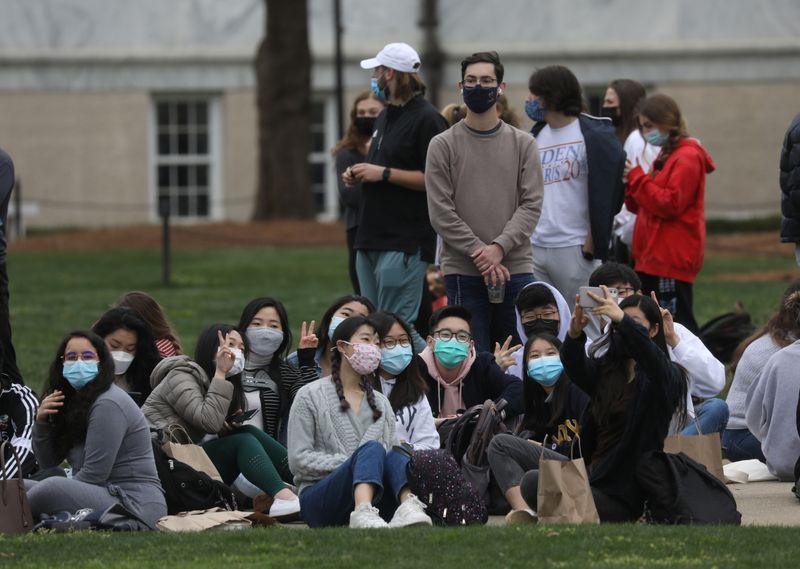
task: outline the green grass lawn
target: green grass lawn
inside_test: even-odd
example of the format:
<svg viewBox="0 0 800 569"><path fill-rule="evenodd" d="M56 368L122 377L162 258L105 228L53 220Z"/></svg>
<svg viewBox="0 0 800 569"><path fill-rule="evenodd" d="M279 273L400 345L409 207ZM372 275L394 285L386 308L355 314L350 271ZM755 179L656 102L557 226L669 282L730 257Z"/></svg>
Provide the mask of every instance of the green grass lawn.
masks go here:
<svg viewBox="0 0 800 569"><path fill-rule="evenodd" d="M103 568L109 566L134 569L191 567L197 569L268 567L323 569L353 567L364 569L375 567L419 569L423 567L450 568L456 567L493 569L504 568L666 568L673 569L690 568L749 569L767 567L772 569L796 567L796 528L679 527L628 525L624 526L557 526L441 528L410 528L403 530L354 531L349 529L315 530L277 528L206 532L202 534L95 534L0 536L0 567Z"/></svg>

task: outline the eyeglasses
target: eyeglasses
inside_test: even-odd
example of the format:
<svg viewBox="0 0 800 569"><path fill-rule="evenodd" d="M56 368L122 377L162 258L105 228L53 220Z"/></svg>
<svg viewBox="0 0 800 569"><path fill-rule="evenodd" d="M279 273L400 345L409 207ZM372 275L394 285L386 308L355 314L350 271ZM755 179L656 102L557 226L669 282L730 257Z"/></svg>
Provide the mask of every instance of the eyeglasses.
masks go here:
<svg viewBox="0 0 800 569"><path fill-rule="evenodd" d="M456 340L461 343L468 343L472 338L471 334L465 331L454 332L448 329L443 329L432 332L435 339L439 339L447 341L455 337Z"/></svg>
<svg viewBox="0 0 800 569"><path fill-rule="evenodd" d="M387 337L382 342L383 348L391 349L399 345L402 347L409 347L411 344L409 338L406 337L402 337L398 339Z"/></svg>
<svg viewBox="0 0 800 569"><path fill-rule="evenodd" d="M618 298L622 298L633 295L635 293L635 289L630 287L618 287L615 289L609 289L612 290L616 290Z"/></svg>
<svg viewBox="0 0 800 569"><path fill-rule="evenodd" d="M557 311L546 311L548 312L543 312L539 314L533 315L526 315L526 321L522 323L531 322L537 320L554 320L558 313Z"/></svg>
<svg viewBox="0 0 800 569"><path fill-rule="evenodd" d="M468 88L475 88L479 83L481 87L493 87L497 84L497 80L495 77L485 76L478 78L471 76L466 76L462 81L463 87Z"/></svg>
<svg viewBox="0 0 800 569"><path fill-rule="evenodd" d="M95 361L99 358L96 353L89 351L85 351L80 353L74 352L68 352L61 358L66 362L75 362L79 360L89 362Z"/></svg>

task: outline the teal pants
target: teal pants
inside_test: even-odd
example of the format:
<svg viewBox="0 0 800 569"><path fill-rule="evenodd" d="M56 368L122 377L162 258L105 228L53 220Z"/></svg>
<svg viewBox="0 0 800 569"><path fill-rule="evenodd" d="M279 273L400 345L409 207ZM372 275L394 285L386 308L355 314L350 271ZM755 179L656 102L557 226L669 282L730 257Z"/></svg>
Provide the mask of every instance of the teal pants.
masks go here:
<svg viewBox="0 0 800 569"><path fill-rule="evenodd" d="M425 342L413 327L421 305L423 283L428 264L421 260L419 252L413 255L397 251L357 250L356 267L361 294L371 300L379 311L390 311L412 327L412 339L418 352L422 351L427 346Z"/></svg>
<svg viewBox="0 0 800 569"><path fill-rule="evenodd" d="M272 497L285 487L285 482L292 482L292 476L288 466L287 449L270 436L253 426L247 425L217 439L206 442L202 446L217 469L224 482L230 485L241 473L250 482Z"/></svg>

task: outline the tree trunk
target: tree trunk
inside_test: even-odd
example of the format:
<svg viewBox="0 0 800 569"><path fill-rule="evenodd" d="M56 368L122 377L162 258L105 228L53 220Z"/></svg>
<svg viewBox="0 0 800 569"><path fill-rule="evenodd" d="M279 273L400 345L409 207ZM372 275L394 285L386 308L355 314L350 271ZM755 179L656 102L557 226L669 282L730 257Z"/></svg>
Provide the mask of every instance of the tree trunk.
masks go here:
<svg viewBox="0 0 800 569"><path fill-rule="evenodd" d="M258 180L254 220L285 218L306 219L313 218L314 212L309 173L308 156L310 145L310 85L311 59L308 41L308 15L307 0L265 0L266 35L260 44L256 58L256 69L259 147Z"/></svg>

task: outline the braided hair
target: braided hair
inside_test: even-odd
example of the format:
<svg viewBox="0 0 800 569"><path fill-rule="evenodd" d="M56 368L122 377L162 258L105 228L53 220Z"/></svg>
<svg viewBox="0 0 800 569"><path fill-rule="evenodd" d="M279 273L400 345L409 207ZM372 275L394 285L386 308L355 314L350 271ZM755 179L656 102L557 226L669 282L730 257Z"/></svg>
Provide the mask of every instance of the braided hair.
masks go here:
<svg viewBox="0 0 800 569"><path fill-rule="evenodd" d="M676 101L667 95L663 94L655 94L643 100L638 110L638 114L648 119L661 130L668 132L668 139L662 147L658 157L654 162L650 173L653 178L661 170L671 154L677 147L681 141L689 136L686 125Z"/></svg>
<svg viewBox="0 0 800 569"><path fill-rule="evenodd" d="M345 397L341 376L342 355L336 348L338 341L349 341L362 326L368 326L374 330L376 325L368 318L361 316L353 316L344 320L336 329L331 340L331 379L334 385L340 404L341 411L345 412L351 407ZM367 401L373 413L373 420L377 421L383 414L381 409L377 406L371 376L361 376L360 388L366 393Z"/></svg>

